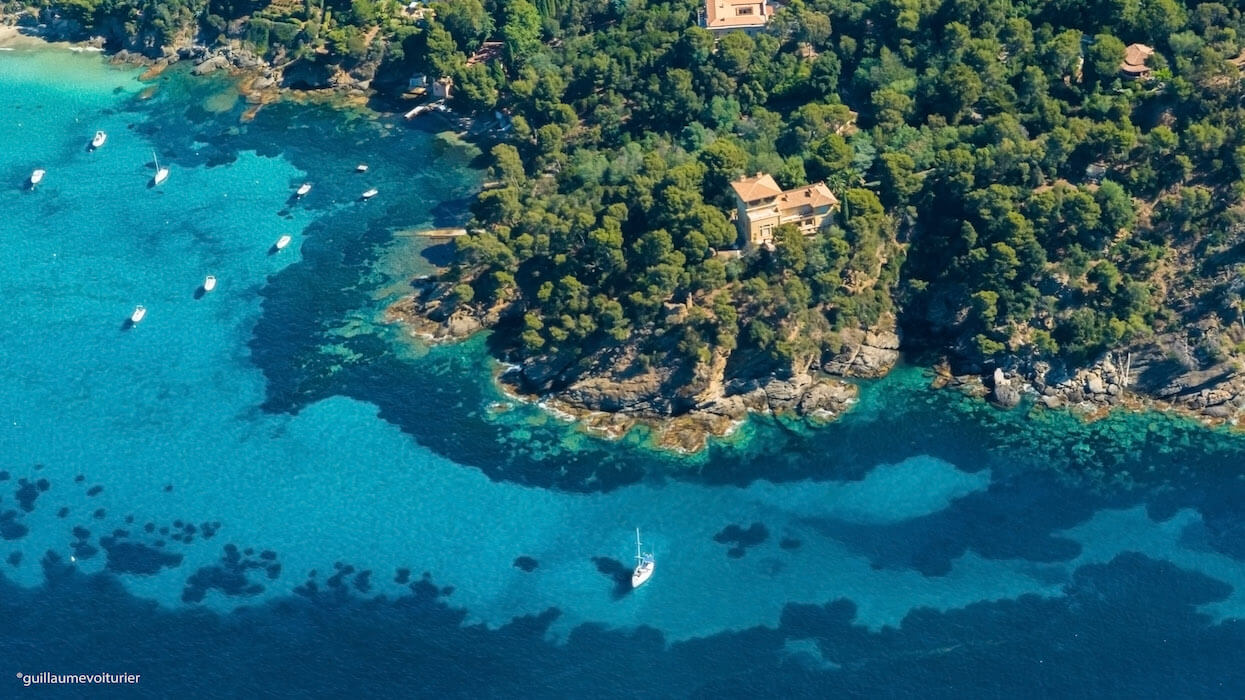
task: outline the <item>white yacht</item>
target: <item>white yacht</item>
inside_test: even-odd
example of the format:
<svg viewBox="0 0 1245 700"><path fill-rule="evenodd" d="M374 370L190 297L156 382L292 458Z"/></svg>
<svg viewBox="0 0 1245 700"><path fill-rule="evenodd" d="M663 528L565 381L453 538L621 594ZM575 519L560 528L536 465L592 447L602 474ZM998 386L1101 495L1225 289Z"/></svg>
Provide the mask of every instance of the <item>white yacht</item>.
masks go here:
<svg viewBox="0 0 1245 700"><path fill-rule="evenodd" d="M311 189L312 185L309 183L304 183L296 190L296 195L299 197L305 196Z"/></svg>
<svg viewBox="0 0 1245 700"><path fill-rule="evenodd" d="M633 572L632 579L632 584L633 588L637 588L649 580L654 573L655 565L655 560L652 553L644 553L641 549L640 533L638 528L636 529L637 547L637 564Z"/></svg>
<svg viewBox="0 0 1245 700"><path fill-rule="evenodd" d="M91 149L94 150L103 146L106 141L107 137L106 133L101 130L96 132L91 142Z"/></svg>
<svg viewBox="0 0 1245 700"><path fill-rule="evenodd" d="M368 171L369 166L365 163L361 163L356 166L356 172L363 173Z"/></svg>
<svg viewBox="0 0 1245 700"><path fill-rule="evenodd" d="M29 178L30 187L33 188L41 182L45 175L45 169L37 169L32 172Z"/></svg>
<svg viewBox="0 0 1245 700"><path fill-rule="evenodd" d="M378 194L378 189L372 188L362 193L361 199L366 200L370 199Z"/></svg>
<svg viewBox="0 0 1245 700"><path fill-rule="evenodd" d="M282 235L276 242L274 245L274 250L280 250L288 246L292 240L292 236L288 235Z"/></svg>
<svg viewBox="0 0 1245 700"><path fill-rule="evenodd" d="M152 181L154 185L160 185L169 177L169 169L165 167L161 167L155 152L153 150L153 158L155 165L156 171Z"/></svg>
<svg viewBox="0 0 1245 700"><path fill-rule="evenodd" d="M144 305L137 305L135 308L130 317L131 324L137 324L143 320L147 311Z"/></svg>
<svg viewBox="0 0 1245 700"><path fill-rule="evenodd" d="M202 285L204 292L208 292L212 291L215 287L217 283L217 279L212 275L207 275Z"/></svg>

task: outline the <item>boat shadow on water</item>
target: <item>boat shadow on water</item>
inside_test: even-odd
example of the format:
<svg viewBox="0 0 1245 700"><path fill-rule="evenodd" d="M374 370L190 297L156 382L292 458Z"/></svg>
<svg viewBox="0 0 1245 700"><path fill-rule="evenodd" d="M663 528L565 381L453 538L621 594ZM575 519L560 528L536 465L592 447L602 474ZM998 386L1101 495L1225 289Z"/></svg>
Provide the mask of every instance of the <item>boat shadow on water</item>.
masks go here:
<svg viewBox="0 0 1245 700"><path fill-rule="evenodd" d="M592 560L599 572L603 574L614 583L610 596L615 600L620 600L630 594L634 590L631 583L632 569L612 558L606 557L594 557Z"/></svg>
<svg viewBox="0 0 1245 700"><path fill-rule="evenodd" d="M133 322L131 318L126 318L122 323L119 330L122 332L128 331L135 327L136 324Z"/></svg>
<svg viewBox="0 0 1245 700"><path fill-rule="evenodd" d="M202 284L197 287L193 293L193 298L196 300L202 299L207 291Z"/></svg>

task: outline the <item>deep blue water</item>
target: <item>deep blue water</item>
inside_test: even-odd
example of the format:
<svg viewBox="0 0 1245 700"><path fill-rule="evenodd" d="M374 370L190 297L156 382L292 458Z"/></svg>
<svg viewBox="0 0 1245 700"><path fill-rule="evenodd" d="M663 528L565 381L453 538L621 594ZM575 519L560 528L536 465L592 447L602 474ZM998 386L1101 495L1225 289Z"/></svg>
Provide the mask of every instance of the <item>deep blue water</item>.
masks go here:
<svg viewBox="0 0 1245 700"><path fill-rule="evenodd" d="M410 230L460 223L480 179L471 151L421 125L292 101L269 106L244 123L245 104L227 81L167 73L154 90L90 55L24 50L0 53L0 287L7 304L0 332L0 696L20 694L20 673L142 673L141 683L110 692L156 697L384 694L403 696L1050 696L1239 697L1245 694L1245 438L1159 414L1116 415L1090 424L1065 413L997 410L950 392L929 391L923 371L910 367L863 386L861 400L845 418L824 428L758 418L693 458L654 452L640 433L614 444L585 435L534 407L510 403L492 387L484 343L423 349L380 321L383 309L434 256ZM637 525L660 562L654 580L634 593L625 585ZM148 187L153 149L172 172L164 186ZM85 141L100 127L110 134L104 149L88 154ZM150 312L135 329L121 323L139 302ZM35 166L49 172L34 192L22 186ZM196 293L205 273L221 280L214 293ZM296 242L275 255L267 249L283 233ZM303 180L315 186L302 202L289 197ZM374 185L382 194L364 204L357 194Z"/></svg>

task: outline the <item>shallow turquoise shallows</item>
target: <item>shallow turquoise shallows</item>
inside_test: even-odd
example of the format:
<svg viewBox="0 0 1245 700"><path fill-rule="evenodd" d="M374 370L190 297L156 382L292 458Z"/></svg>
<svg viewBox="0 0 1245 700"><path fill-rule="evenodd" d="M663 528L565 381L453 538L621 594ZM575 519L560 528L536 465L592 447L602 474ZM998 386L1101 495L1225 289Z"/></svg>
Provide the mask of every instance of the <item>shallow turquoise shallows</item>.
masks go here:
<svg viewBox="0 0 1245 700"><path fill-rule="evenodd" d="M378 618L402 622L393 635L336 642L328 590L353 600L412 596L412 582L431 582L438 608L463 613L436 630L448 650L494 663L469 679L495 691L582 697L641 684L653 695L849 692L912 692L973 687L1005 694L1010 683L1043 684L1056 695L1106 688L1239 696L1240 617L1245 614L1245 440L1157 413L1118 415L1089 425L1070 415L1021 409L1005 413L948 391L930 392L924 372L910 366L862 387L861 400L845 418L825 428L759 417L697 456L654 452L640 433L610 444L496 392L484 338L457 347L421 348L383 321L383 307L447 252L409 232L464 223L481 177L475 152L425 124L288 100L241 119L248 106L225 78L193 78L179 66L150 85L92 55L50 50L0 51L0 530L0 573L17 587L7 600L90 600L106 579L120 581L125 595L160 604L134 616L193 637L215 616L182 626L180 610L273 612L269 627L295 630L289 600L324 608L314 634L291 631L289 645L327 644L338 662L384 638L394 655L375 662L385 673L345 670L318 690L347 692L409 672L451 694L466 694L452 663L419 664L400 652L432 614L398 608ZM210 695L255 690L231 676L200 686L155 670L180 661L143 655L154 676L145 690ZM92 659L127 622L74 619L69 647ZM42 624L0 631L0 651L34 669ZM629 591L636 526L658 561L651 582ZM241 653L237 635L201 643L205 658ZM153 151L171 176L152 187ZM504 650L543 644L540 661ZM306 679L329 663L308 651ZM96 129L109 133L104 148L86 150ZM748 669L744 685L722 686L737 668ZM25 180L36 167L48 173L33 191ZM148 313L134 328L125 321L140 303ZM314 187L302 201L291 196L305 180ZM206 274L219 279L212 293L199 290ZM294 240L282 251L269 250L283 234Z"/></svg>

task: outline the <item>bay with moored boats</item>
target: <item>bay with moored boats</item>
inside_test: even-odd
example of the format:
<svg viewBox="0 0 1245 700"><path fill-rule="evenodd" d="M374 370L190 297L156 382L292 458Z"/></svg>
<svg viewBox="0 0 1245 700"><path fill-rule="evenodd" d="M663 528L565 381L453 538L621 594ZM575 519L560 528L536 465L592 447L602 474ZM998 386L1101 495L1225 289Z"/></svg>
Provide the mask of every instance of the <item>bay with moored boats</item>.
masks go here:
<svg viewBox="0 0 1245 700"><path fill-rule="evenodd" d="M288 97L241 118L249 105L227 76L194 77L177 65L148 82L96 54L22 42L0 56L0 357L0 657L9 673L142 673L136 692L155 697L286 695L748 696L1011 695L1016 688L1042 688L1052 696L1239 697L1245 685L1245 435L1162 413L1113 413L1101 418L1030 407L1004 411L952 390L931 390L932 373L912 365L861 385L860 398L840 420L822 425L758 415L695 455L660 451L642 428L608 440L499 389L488 337L430 347L386 320L385 311L463 235L483 180L476 148L422 120Z"/></svg>

